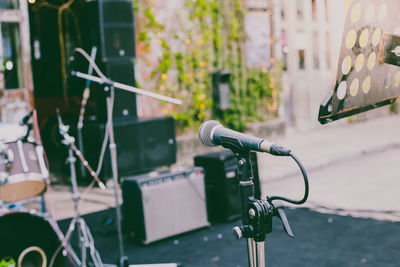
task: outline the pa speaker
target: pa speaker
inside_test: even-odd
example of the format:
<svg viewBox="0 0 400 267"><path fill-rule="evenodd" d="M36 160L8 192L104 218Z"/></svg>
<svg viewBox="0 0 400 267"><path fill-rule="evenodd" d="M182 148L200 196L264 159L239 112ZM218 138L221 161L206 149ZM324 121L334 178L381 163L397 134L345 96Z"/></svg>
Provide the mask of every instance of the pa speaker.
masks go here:
<svg viewBox="0 0 400 267"><path fill-rule="evenodd" d="M83 34L83 41L86 47L89 48L96 46L100 49L101 55L101 59L105 61L131 58L132 60L135 56L135 46L134 15L133 2L130 0L99 0L95 1L86 1L83 7L76 11L80 14L80 21L83 25L81 31Z"/></svg>
<svg viewBox="0 0 400 267"><path fill-rule="evenodd" d="M241 201L239 187L239 179L237 175L237 160L233 153L229 150L222 150L224 151L214 152L196 156L194 159L195 166L199 166L204 168L205 175L206 197L208 217L210 222L224 222L239 218L241 215ZM255 187L255 197L259 199L260 197L260 191L257 158L256 153L252 152L250 155L250 159L253 172L252 176Z"/></svg>
<svg viewBox="0 0 400 267"><path fill-rule="evenodd" d="M171 165L176 162L176 152L175 125L173 117L160 117L156 118L137 119L133 118L114 120L114 132L117 154L118 172L120 177L146 172L159 167ZM104 138L106 123L90 122L84 125L83 132L83 143L84 151L91 151L85 155L88 161L91 166L97 166L101 148ZM107 178L112 176L111 168L110 153L107 147L102 168L101 177Z"/></svg>
<svg viewBox="0 0 400 267"><path fill-rule="evenodd" d="M76 46L81 46L89 55L93 47L97 47L96 63L105 76L113 81L125 84L131 86L136 86L134 71L135 45L134 16L133 3L131 0L95 0L91 1L77 1L81 4L74 9L79 18L80 35L82 40L82 44ZM131 92L115 88L115 96L113 118L137 117L137 111L136 94ZM95 101L94 114L97 120L106 121L107 112L106 107L106 98L109 92L104 92L103 85L98 85L91 82L91 93ZM80 56L76 56L73 65L72 69L87 73L88 67L87 60ZM74 78L72 82L79 84L71 84L70 88L83 88L83 79Z"/></svg>
<svg viewBox="0 0 400 267"><path fill-rule="evenodd" d="M116 61L110 61L106 62L102 65L105 71L105 75L113 81L132 86L135 86L135 82L134 65L131 60L120 60ZM136 94L122 89L114 88L113 118L116 119L122 119L130 117L137 117L137 109ZM103 87L95 84L92 89L93 98L96 103L97 111L96 116L98 120L105 122L107 119L107 112L106 101L108 92L105 92Z"/></svg>
<svg viewBox="0 0 400 267"><path fill-rule="evenodd" d="M207 218L205 199L204 179L203 168L186 168L174 171L166 171L162 173L148 174L124 178L121 183L123 200L122 209L123 218L122 223L124 231L130 237L140 241L146 244L165 238L209 225Z"/></svg>

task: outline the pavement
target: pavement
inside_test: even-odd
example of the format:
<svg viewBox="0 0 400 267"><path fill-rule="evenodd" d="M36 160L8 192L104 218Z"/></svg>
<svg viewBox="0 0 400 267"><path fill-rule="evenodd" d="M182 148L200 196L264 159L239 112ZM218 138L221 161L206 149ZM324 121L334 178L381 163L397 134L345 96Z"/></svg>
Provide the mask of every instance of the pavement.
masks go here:
<svg viewBox="0 0 400 267"><path fill-rule="evenodd" d="M273 141L292 150L307 170L310 186L309 200L301 206L324 212L385 220L400 221L400 115L391 115L354 123L335 122L310 130L301 132L290 130L283 136L278 136ZM262 196L279 195L298 199L302 197L304 185L297 165L289 158L276 157L266 154L258 154L258 159ZM69 187L61 185L54 185L49 188L45 195L46 205L54 219L58 220L72 217L74 213L72 198ZM115 197L113 187L109 186L104 191L97 187L90 190L86 187L80 187L81 199L79 210L81 214L89 213L115 207ZM27 209L38 209L39 201L26 203ZM121 193L119 189L119 203L121 203Z"/></svg>
<svg viewBox="0 0 400 267"><path fill-rule="evenodd" d="M291 132L284 136L273 141L290 149L300 160L307 170L310 186L309 200L301 206L322 212L383 220L400 221L400 115L392 115L361 122L344 124L340 121L325 125L308 132ZM259 154L258 158L262 192L263 196L272 195L281 195L297 199L302 199L304 184L299 170L294 162L289 158L282 158Z"/></svg>

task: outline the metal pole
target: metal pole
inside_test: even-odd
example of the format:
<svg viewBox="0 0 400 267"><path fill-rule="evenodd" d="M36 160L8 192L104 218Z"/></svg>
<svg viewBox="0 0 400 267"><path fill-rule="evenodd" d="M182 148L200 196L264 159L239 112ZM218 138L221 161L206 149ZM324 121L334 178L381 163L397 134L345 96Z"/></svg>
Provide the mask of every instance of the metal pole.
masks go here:
<svg viewBox="0 0 400 267"><path fill-rule="evenodd" d="M249 267L258 267L255 265L256 263L255 244L255 243L253 238L248 238L247 241L248 257L248 261Z"/></svg>
<svg viewBox="0 0 400 267"><path fill-rule="evenodd" d="M99 77L82 73L77 71L72 74L78 77L96 82L100 84L107 84L111 86L111 87L115 87L120 89L134 93L138 93L138 94L150 97L168 102L175 104L181 105L182 101L177 99L165 96L155 93L141 89L131 86L126 85L121 83L110 81L106 81Z"/></svg>
<svg viewBox="0 0 400 267"><path fill-rule="evenodd" d="M256 258L256 267L265 267L265 243L263 242L255 242L256 250L255 248Z"/></svg>
<svg viewBox="0 0 400 267"><path fill-rule="evenodd" d="M68 146L68 161L70 166L71 184L72 198L74 207L74 211L78 219L80 218L80 215L78 207L79 199L80 198L77 184L75 163L76 159L73 154L72 148L70 147L70 143L74 142L73 141L73 137L68 136L64 136L65 140L64 140ZM87 266L86 265L86 261L85 252L86 249L85 246L81 241L82 236L82 232L80 227L77 228L78 242L79 246L81 250L81 254L82 260L81 262L83 267Z"/></svg>
<svg viewBox="0 0 400 267"><path fill-rule="evenodd" d="M108 89L112 91L110 91L110 97L107 97L107 125L109 132L109 147L111 159L112 172L112 176L114 185L114 191L116 210L117 223L118 237L119 245L120 259L124 258L124 252L122 232L121 223L121 213L119 203L119 193L117 189L118 183L118 173L116 144L115 143L113 126L112 113L113 104L114 88L112 87Z"/></svg>

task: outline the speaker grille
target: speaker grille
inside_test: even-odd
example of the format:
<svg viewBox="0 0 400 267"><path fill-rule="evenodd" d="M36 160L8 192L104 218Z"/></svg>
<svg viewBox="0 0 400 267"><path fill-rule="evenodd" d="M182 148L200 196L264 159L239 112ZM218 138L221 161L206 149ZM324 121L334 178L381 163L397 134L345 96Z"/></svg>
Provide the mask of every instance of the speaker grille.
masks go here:
<svg viewBox="0 0 400 267"><path fill-rule="evenodd" d="M114 131L117 150L118 171L120 177L146 172L158 167L170 165L176 163L176 147L174 121L173 117L160 117L162 118L138 119L129 118L114 120ZM83 134L84 150L92 152L86 156L91 166L97 166L98 158L104 135L105 123L92 122L85 124ZM103 165L103 171L101 177L111 177L111 164L109 156L109 151L107 150L105 155L105 159Z"/></svg>
<svg viewBox="0 0 400 267"><path fill-rule="evenodd" d="M123 228L129 235L141 241L146 244L155 241L171 236L209 225L207 218L205 199L204 176L202 168L185 168L177 171L167 171L153 176L147 175L128 177L122 180L122 191L123 203L122 207L123 215Z"/></svg>

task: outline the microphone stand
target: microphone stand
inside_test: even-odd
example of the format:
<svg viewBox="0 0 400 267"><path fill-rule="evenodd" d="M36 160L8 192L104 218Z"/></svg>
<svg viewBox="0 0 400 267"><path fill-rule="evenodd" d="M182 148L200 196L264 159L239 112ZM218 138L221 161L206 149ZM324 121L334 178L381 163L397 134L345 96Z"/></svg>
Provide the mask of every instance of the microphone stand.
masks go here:
<svg viewBox="0 0 400 267"><path fill-rule="evenodd" d="M78 242L81 253L80 252L81 259L71 250L70 252L73 259L77 266L81 266L86 267L88 257L87 250L89 250L94 267L102 267L104 266L99 253L95 247L94 240L88 226L80 214L78 207L80 196L78 189L76 177L76 170L75 165L76 159L74 156L74 151L80 159L88 169L93 176L93 177L102 189L105 189L105 187L95 174L74 144L75 139L68 134L69 126L64 125L61 120L61 118L58 114L59 126L59 131L63 138L62 143L68 147L68 161L70 166L71 184L71 189L76 221L71 222L70 227L71 230L76 228L78 237ZM67 237L63 242L66 246L69 241Z"/></svg>
<svg viewBox="0 0 400 267"><path fill-rule="evenodd" d="M114 89L116 88L134 93L136 93L157 99L180 105L182 101L177 99L161 95L151 92L147 91L131 86L126 85L121 83L115 82L109 79L105 79L76 71L77 72L72 72L72 75L104 85L104 89L107 94L107 128L109 131L109 146L111 161L112 173L112 177L114 185L114 191L116 210L117 222L117 226L120 258L118 263L120 267L124 267L131 266L128 262L128 257L125 255L124 250L122 233L121 220L121 212L119 204L119 193L117 189L118 181L117 151L114 136L112 113L113 103Z"/></svg>
<svg viewBox="0 0 400 267"><path fill-rule="evenodd" d="M251 171L249 152L244 151L234 153L238 161L238 168L237 173L239 180L239 184L241 200L242 214L242 227L234 227L233 232L237 240L243 236L247 239L248 263L249 267L265 267L265 261L264 242L255 242L254 235L249 219L247 207L254 201L254 186L253 179Z"/></svg>
<svg viewBox="0 0 400 267"><path fill-rule="evenodd" d="M306 184L306 189L304 198L300 201L294 201L281 197L267 197L267 200L258 200L254 198L254 186L251 167L250 156L250 151L246 150L240 144L233 142L230 144L225 144L224 147L231 149L238 161L238 166L237 173L239 180L242 214L242 226L237 226L233 228L233 235L238 239L244 237L247 239L248 267L265 267L265 243L266 235L272 232L272 220L274 216L278 217L281 221L286 232L290 237L294 236L281 203L277 201L278 199L290 202L296 204L300 204L305 202L308 196L308 185L307 176L303 167L300 167Z"/></svg>

